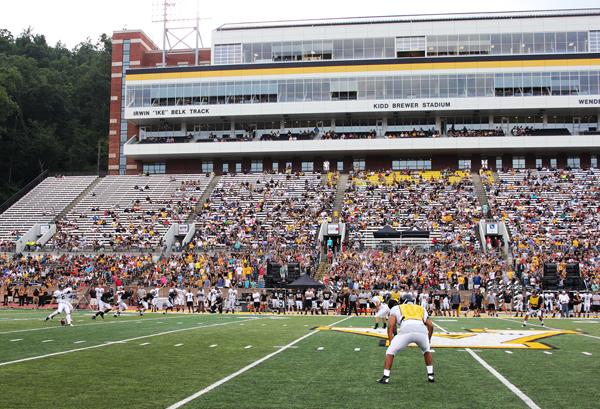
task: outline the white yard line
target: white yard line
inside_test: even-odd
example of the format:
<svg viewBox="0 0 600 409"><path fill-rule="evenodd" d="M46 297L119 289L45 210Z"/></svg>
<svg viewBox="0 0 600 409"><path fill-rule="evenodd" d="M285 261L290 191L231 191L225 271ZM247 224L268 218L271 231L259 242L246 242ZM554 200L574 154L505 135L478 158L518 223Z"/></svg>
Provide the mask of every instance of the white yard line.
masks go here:
<svg viewBox="0 0 600 409"><path fill-rule="evenodd" d="M255 361L235 372L210 385L203 389L169 406L167 409L176 409L181 407L214 389L236 377L242 374L273 357L286 350L305 339L319 332L319 330L313 330L279 349ZM352 317L348 316L328 326L334 326Z"/></svg>
<svg viewBox="0 0 600 409"><path fill-rule="evenodd" d="M562 331L567 329L556 328L547 326L548 325L542 326L540 325L535 323L531 323L531 320L528 320L527 326L532 326L551 330L558 331ZM580 333L575 334L577 335L587 337L595 339L600 340L600 337L588 334ZM520 322L515 320L508 318L496 317L498 319L511 322Z"/></svg>
<svg viewBox="0 0 600 409"><path fill-rule="evenodd" d="M478 355L469 348L466 348L466 351L477 361L486 369L499 380L512 392L524 402L529 408L534 409L541 409L535 402L509 381L501 374L497 371L485 361Z"/></svg>
<svg viewBox="0 0 600 409"><path fill-rule="evenodd" d="M105 325L109 324L124 323L139 323L147 321L152 321L160 319L174 319L179 317L170 317L166 318L162 317L160 318L149 318L134 320L120 320L116 319L109 321L102 321L98 322L98 321L85 324L77 324L76 327L91 326ZM28 329L5 331L0 333L0 335L10 334L15 333L28 332L46 330L54 329L63 327L59 325L53 325L55 326L41 327Z"/></svg>
<svg viewBox="0 0 600 409"><path fill-rule="evenodd" d="M434 323L436 322L432 320L431 321L435 327L436 327L445 333L449 333L449 331L448 331L438 324Z"/></svg>
<svg viewBox="0 0 600 409"><path fill-rule="evenodd" d="M54 356L62 355L75 352L104 347L111 345L118 344L159 336L198 329L234 324L239 321L228 321L230 322L203 325L178 329L130 338L116 341L109 341L105 343L79 348L62 351L43 355L36 356L5 362L0 362L0 367L18 363L41 359ZM252 318L247 321L256 320L255 318Z"/></svg>

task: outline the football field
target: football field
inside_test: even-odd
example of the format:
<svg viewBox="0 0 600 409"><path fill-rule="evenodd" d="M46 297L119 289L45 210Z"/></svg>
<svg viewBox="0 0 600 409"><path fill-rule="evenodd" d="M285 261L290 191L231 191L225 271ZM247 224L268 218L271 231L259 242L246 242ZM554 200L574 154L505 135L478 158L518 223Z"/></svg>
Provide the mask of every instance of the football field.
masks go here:
<svg viewBox="0 0 600 409"><path fill-rule="evenodd" d="M133 314L92 322L89 312L75 312L75 327L60 327L60 316L49 322L42 321L49 311L21 310L0 310L0 408L317 408L528 408L598 408L600 399L600 319L547 319L545 329L532 325L523 330L520 318L435 318L433 353L436 383L428 384L420 350L411 347L397 355L388 386L375 383L381 375L385 351L377 334L368 333L373 324L372 318L336 316L147 314L143 318Z"/></svg>

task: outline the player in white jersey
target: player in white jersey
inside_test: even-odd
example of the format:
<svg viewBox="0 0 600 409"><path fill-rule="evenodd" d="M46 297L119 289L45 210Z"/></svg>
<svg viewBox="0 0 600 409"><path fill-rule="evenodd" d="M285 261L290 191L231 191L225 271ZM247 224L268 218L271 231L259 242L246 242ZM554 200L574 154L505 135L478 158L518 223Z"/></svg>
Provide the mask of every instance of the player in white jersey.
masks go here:
<svg viewBox="0 0 600 409"><path fill-rule="evenodd" d="M194 295L190 287L185 293L186 306L187 306L188 313L193 313L194 311Z"/></svg>
<svg viewBox="0 0 600 409"><path fill-rule="evenodd" d="M174 304L175 306L176 312L180 311L181 308L182 312L185 310L185 290L181 288L177 287L179 288L176 288L176 295Z"/></svg>
<svg viewBox="0 0 600 409"><path fill-rule="evenodd" d="M238 290L233 287L228 290L227 299L225 305L225 313L231 311L232 315L235 311L235 309L238 296Z"/></svg>
<svg viewBox="0 0 600 409"><path fill-rule="evenodd" d="M411 295L407 295L404 304L394 306L390 311L389 325L387 330L388 334L389 344L386 353L383 376L378 382L384 384L388 384L391 370L395 355L410 344L414 343L422 350L427 372L427 380L434 383L434 377L432 355L430 348L430 343L433 331L433 325L426 311L420 306L414 304L414 297ZM400 328L395 336L394 332L397 324Z"/></svg>
<svg viewBox="0 0 600 409"><path fill-rule="evenodd" d="M549 312L554 312L554 308L555 298L554 293L550 292L546 292L543 294L544 302L544 308L547 314L551 313Z"/></svg>
<svg viewBox="0 0 600 409"><path fill-rule="evenodd" d="M585 292L581 294L582 304L582 311L585 317L589 318L590 317L591 309L591 305L592 295L591 293L586 291L587 292Z"/></svg>
<svg viewBox="0 0 600 409"><path fill-rule="evenodd" d="M103 287L99 286L97 286L94 291L95 291L96 299L97 311L103 310L102 306L102 302L101 299L104 292L105 291Z"/></svg>
<svg viewBox="0 0 600 409"><path fill-rule="evenodd" d="M514 297L515 316L515 317L519 317L519 314L524 317L524 295L521 293L517 293Z"/></svg>
<svg viewBox="0 0 600 409"><path fill-rule="evenodd" d="M206 297L205 292L203 288L199 288L196 294L197 302L197 312L205 312L205 305Z"/></svg>
<svg viewBox="0 0 600 409"><path fill-rule="evenodd" d="M423 293L419 294L419 304L426 310L424 311L429 311L429 294L425 293L427 292L421 292Z"/></svg>
<svg viewBox="0 0 600 409"><path fill-rule="evenodd" d="M71 297L72 290L69 288L64 288L60 284L59 287L53 294L53 298L54 297L58 305L57 310L52 313L45 318L45 321L52 319L58 314L63 313L66 315L66 325L72 326L72 316L71 318L72 307L69 301Z"/></svg>
<svg viewBox="0 0 600 409"><path fill-rule="evenodd" d="M448 315L450 315L450 302L449 297L447 293L444 293L443 296L441 306L441 308L443 316L446 316L446 312L448 312Z"/></svg>
<svg viewBox="0 0 600 409"><path fill-rule="evenodd" d="M113 315L115 317L117 317L121 315L121 311L126 311L127 309L127 305L125 302L126 293L123 287L119 286L115 294L115 309L116 309Z"/></svg>
<svg viewBox="0 0 600 409"><path fill-rule="evenodd" d="M158 286L156 287L150 291L152 297L151 304L151 311L154 312L158 312L158 298L160 293L160 289Z"/></svg>
<svg viewBox="0 0 600 409"><path fill-rule="evenodd" d="M376 296L372 299L375 309L375 322L374 329L378 329L379 323L382 323L382 327L385 329L387 327L387 323L390 312L390 308L383 300L381 296Z"/></svg>

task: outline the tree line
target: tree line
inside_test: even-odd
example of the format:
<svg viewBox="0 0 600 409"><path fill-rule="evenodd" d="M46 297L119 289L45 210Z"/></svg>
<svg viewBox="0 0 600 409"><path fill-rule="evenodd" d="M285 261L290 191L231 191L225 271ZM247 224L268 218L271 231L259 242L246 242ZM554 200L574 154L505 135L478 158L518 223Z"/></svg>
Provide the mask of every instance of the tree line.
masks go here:
<svg viewBox="0 0 600 409"><path fill-rule="evenodd" d="M0 29L0 204L42 172L61 173L95 172L106 169L110 88L111 46L110 38L104 34L95 43L88 39L70 50L61 43L50 46L43 35L37 34L28 29L16 37L8 30Z"/></svg>

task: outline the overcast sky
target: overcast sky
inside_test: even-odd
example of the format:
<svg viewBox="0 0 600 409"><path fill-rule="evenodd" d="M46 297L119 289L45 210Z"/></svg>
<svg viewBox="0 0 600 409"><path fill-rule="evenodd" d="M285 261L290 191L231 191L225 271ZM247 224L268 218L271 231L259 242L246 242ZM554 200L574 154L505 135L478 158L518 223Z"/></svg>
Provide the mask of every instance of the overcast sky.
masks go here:
<svg viewBox="0 0 600 409"><path fill-rule="evenodd" d="M168 0L177 3L174 17L196 17L196 2L200 3L200 16L207 19L201 21L203 39L205 46L210 46L210 32L223 23L334 17L344 17L435 13L497 11L600 7L599 0L428 0L418 1L402 0L219 0ZM143 29L157 44L161 45L162 24L154 22L160 14L157 6L162 0L15 0L10 2L3 0L0 15L0 28L7 28L16 35L31 25L35 33L44 34L51 45L60 41L70 48L87 38L95 39L102 33L110 34L115 30L126 29Z"/></svg>

